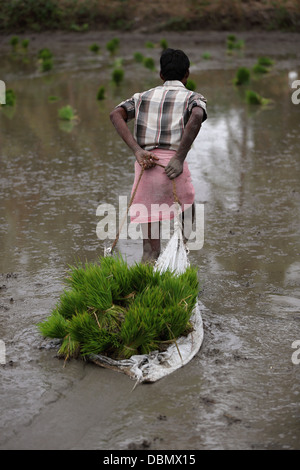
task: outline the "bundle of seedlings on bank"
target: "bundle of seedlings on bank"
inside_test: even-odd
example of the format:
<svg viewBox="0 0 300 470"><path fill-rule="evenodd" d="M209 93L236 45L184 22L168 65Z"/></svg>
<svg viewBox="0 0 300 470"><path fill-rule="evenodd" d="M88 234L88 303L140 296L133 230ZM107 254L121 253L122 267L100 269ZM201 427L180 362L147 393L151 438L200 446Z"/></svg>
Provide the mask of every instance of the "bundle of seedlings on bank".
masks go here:
<svg viewBox="0 0 300 470"><path fill-rule="evenodd" d="M137 354L147 354L155 350L164 350L180 336L188 334L192 329L190 319L198 297L198 283L197 270L190 266L183 274L177 275L169 271L161 273L154 270L153 266L139 263L129 267L121 257L100 258L96 263L79 264L70 267L65 282L66 286L50 316L37 326L44 337L60 339L62 343L57 354L66 359L73 357L83 357L100 354L117 359L126 359Z"/></svg>

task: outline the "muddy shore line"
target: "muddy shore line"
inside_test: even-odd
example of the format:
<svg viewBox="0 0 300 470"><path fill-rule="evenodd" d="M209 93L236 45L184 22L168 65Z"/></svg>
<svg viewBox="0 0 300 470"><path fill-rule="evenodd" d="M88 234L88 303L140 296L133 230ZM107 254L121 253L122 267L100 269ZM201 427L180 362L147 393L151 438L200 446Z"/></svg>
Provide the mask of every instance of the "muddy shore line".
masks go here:
<svg viewBox="0 0 300 470"><path fill-rule="evenodd" d="M260 1L252 0L246 2L226 0L210 0L203 2L192 0L185 2L174 0L143 2L135 0L112 1L108 3L104 0L72 2L65 0L49 0L45 2L30 2L26 0L15 0L15 2L4 2L0 7L0 31L19 33L27 30L39 32L47 30L60 30L80 32L95 30L113 30L135 32L141 29L146 32L151 33L166 31L187 32L193 30L212 30L227 31L231 29L242 30L258 29L268 31L282 30L289 31L300 31L300 9L299 2L294 0L279 0L275 2L271 0Z"/></svg>

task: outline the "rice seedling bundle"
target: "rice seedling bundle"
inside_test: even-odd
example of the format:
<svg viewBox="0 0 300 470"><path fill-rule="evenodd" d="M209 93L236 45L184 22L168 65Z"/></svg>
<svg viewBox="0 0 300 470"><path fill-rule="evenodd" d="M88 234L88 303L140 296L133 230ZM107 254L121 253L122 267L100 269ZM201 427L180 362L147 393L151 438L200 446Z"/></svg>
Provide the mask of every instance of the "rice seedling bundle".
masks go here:
<svg viewBox="0 0 300 470"><path fill-rule="evenodd" d="M234 80L234 84L240 86L238 85L243 85L249 82L250 78L250 72L248 68L244 67L241 67L237 70L236 75Z"/></svg>
<svg viewBox="0 0 300 470"><path fill-rule="evenodd" d="M145 67L152 71L156 70L155 69L155 62L153 58L151 57L146 57L143 59L143 63Z"/></svg>
<svg viewBox="0 0 300 470"><path fill-rule="evenodd" d="M76 114L74 110L71 105L68 105L64 106L58 110L58 115L59 119L63 120L68 121L76 120L77 118Z"/></svg>
<svg viewBox="0 0 300 470"><path fill-rule="evenodd" d="M102 257L95 263L78 264L69 268L65 281L66 287L63 291L57 304L47 319L37 326L44 337L62 339L58 354L66 359L73 357L103 354L116 359L128 359L133 355L150 353L155 350L162 350L180 336L187 334L192 330L189 321L196 303L198 294L198 281L196 268L190 267L180 276L169 271L161 272L155 271L153 266L139 263L129 267L121 257Z"/></svg>
<svg viewBox="0 0 300 470"><path fill-rule="evenodd" d="M99 100L100 101L105 99L105 88L103 85L99 87L97 94L97 100Z"/></svg>
<svg viewBox="0 0 300 470"><path fill-rule="evenodd" d="M113 38L106 43L106 49L111 53L109 54L114 55L118 49L120 44L120 42L119 38L115 37L116 38Z"/></svg>
<svg viewBox="0 0 300 470"><path fill-rule="evenodd" d="M100 49L100 47L97 43L93 43L89 48L91 52L98 53Z"/></svg>
<svg viewBox="0 0 300 470"><path fill-rule="evenodd" d="M122 67L117 67L113 69L112 74L112 80L116 85L120 85L124 78L124 71Z"/></svg>
<svg viewBox="0 0 300 470"><path fill-rule="evenodd" d="M16 100L16 96L13 90L11 89L7 89L6 92L6 105L9 106L13 107L15 104Z"/></svg>
<svg viewBox="0 0 300 470"><path fill-rule="evenodd" d="M140 63L142 63L144 59L144 58L143 54L137 51L137 53L136 51L133 55L135 62Z"/></svg>
<svg viewBox="0 0 300 470"><path fill-rule="evenodd" d="M188 79L186 84L186 88L192 91L195 91L196 89L196 82L193 80L189 78Z"/></svg>
<svg viewBox="0 0 300 470"><path fill-rule="evenodd" d="M263 97L257 93L252 90L246 90L246 102L251 105L268 105L271 101L272 100Z"/></svg>

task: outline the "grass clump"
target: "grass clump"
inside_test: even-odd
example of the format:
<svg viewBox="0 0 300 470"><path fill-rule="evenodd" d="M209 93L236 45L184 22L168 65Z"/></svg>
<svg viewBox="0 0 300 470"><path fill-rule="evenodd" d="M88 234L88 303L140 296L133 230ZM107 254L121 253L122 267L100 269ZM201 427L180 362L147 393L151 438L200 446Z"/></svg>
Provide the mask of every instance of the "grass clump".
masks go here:
<svg viewBox="0 0 300 470"><path fill-rule="evenodd" d="M196 268L189 267L186 272L178 276L168 271L164 273L155 272L152 266L138 263L130 267L121 257L99 258L97 263L78 264L70 267L65 280L66 288L61 295L57 304L48 318L37 326L44 337L62 339L59 354L66 359L81 356L90 356L94 354L104 354L117 359L129 358L136 354L147 354L153 350L162 349L182 335L191 331L190 318L198 297L198 282Z"/></svg>
<svg viewBox="0 0 300 470"><path fill-rule="evenodd" d="M227 37L226 41L227 49L227 53L230 54L235 50L240 50L244 48L245 47L245 43L244 40L240 39L237 39L235 35L233 34L229 34Z"/></svg>
<svg viewBox="0 0 300 470"><path fill-rule="evenodd" d="M240 86L248 83L250 79L250 72L248 68L244 67L240 67L237 71L236 75L234 79L234 84Z"/></svg>
<svg viewBox="0 0 300 470"><path fill-rule="evenodd" d="M193 80L189 78L188 79L186 84L186 88L189 90L194 91L196 90L196 82Z"/></svg>
<svg viewBox="0 0 300 470"><path fill-rule="evenodd" d="M269 72L272 65L273 65L274 61L271 59L265 56L261 57L259 57L256 64L255 64L253 68L253 72L256 74L264 74Z"/></svg>
<svg viewBox="0 0 300 470"><path fill-rule="evenodd" d="M151 41L146 41L145 46L147 48L151 49L155 47L154 43Z"/></svg>
<svg viewBox="0 0 300 470"><path fill-rule="evenodd" d="M13 107L15 104L16 100L16 96L14 92L15 91L11 89L7 89L5 93L5 105L8 106Z"/></svg>
<svg viewBox="0 0 300 470"><path fill-rule="evenodd" d="M117 85L118 86L123 81L124 77L124 69L121 67L117 67L113 69L112 74L112 79L113 83Z"/></svg>
<svg viewBox="0 0 300 470"><path fill-rule="evenodd" d="M98 53L100 49L100 46L98 44L94 43L89 47L89 49L90 51L96 53Z"/></svg>
<svg viewBox="0 0 300 470"><path fill-rule="evenodd" d="M146 57L143 59L143 63L145 67L152 71L155 71L155 62L153 58L151 57Z"/></svg>
<svg viewBox="0 0 300 470"><path fill-rule="evenodd" d="M58 96L52 95L48 97L48 101L52 103L53 103L60 100L60 98Z"/></svg>
<svg viewBox="0 0 300 470"><path fill-rule="evenodd" d="M38 59L42 60L51 59L53 58L53 53L47 48L42 48L44 49L40 49L38 53Z"/></svg>
<svg viewBox="0 0 300 470"><path fill-rule="evenodd" d="M58 110L58 115L59 119L66 121L72 121L77 119L77 116L74 110L71 105L66 105Z"/></svg>
<svg viewBox="0 0 300 470"><path fill-rule="evenodd" d="M143 54L139 52L135 52L133 55L133 57L135 61L135 62L139 63L143 63L144 58Z"/></svg>
<svg viewBox="0 0 300 470"><path fill-rule="evenodd" d="M10 40L10 44L13 49L15 50L17 47L19 43L19 37L17 36L12 36Z"/></svg>
<svg viewBox="0 0 300 470"><path fill-rule="evenodd" d="M271 100L266 98L264 98L256 92L255 92L252 90L246 90L246 100L247 104L254 105L265 105L269 104Z"/></svg>
<svg viewBox="0 0 300 470"><path fill-rule="evenodd" d="M41 65L41 71L43 72L47 72L51 70L52 70L53 66L53 61L50 57L49 59L46 59L42 60Z"/></svg>
<svg viewBox="0 0 300 470"><path fill-rule="evenodd" d="M266 66L268 67L273 65L274 61L268 57L264 56L260 57L259 57L257 62L258 62L259 65Z"/></svg>
<svg viewBox="0 0 300 470"><path fill-rule="evenodd" d="M27 51L29 44L30 40L29 42L29 39L24 39L21 41L21 45L23 49Z"/></svg>
<svg viewBox="0 0 300 470"><path fill-rule="evenodd" d="M160 41L160 43L159 43L161 48L163 49L161 50L166 50L168 47L168 43L166 39L164 38L163 37Z"/></svg>
<svg viewBox="0 0 300 470"><path fill-rule="evenodd" d="M111 55L114 55L117 51L119 47L120 43L120 42L119 38L115 37L116 38L113 38L106 43L106 48Z"/></svg>
<svg viewBox="0 0 300 470"><path fill-rule="evenodd" d="M105 88L103 85L99 87L97 94L97 100L104 100L105 98Z"/></svg>
<svg viewBox="0 0 300 470"><path fill-rule="evenodd" d="M46 72L52 70L53 66L53 53L47 48L42 48L44 49L40 49L38 53L38 60L40 64L42 73L43 72Z"/></svg>

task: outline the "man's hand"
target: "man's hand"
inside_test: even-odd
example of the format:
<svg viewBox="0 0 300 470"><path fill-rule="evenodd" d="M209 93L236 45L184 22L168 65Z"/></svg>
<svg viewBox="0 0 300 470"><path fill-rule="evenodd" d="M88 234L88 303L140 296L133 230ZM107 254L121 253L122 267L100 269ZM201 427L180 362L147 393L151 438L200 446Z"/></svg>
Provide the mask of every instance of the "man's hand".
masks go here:
<svg viewBox="0 0 300 470"><path fill-rule="evenodd" d="M165 169L166 174L171 180L179 176L183 171L183 162L180 161L176 155L174 155L169 162Z"/></svg>
<svg viewBox="0 0 300 470"><path fill-rule="evenodd" d="M142 149L140 149L135 151L136 160L142 168L147 169L151 168L155 165L155 161L160 159L157 156L152 153Z"/></svg>

